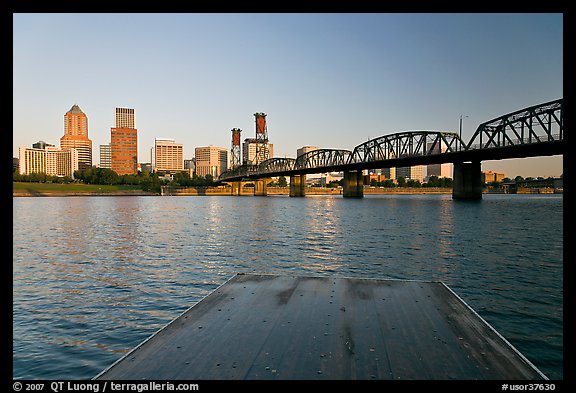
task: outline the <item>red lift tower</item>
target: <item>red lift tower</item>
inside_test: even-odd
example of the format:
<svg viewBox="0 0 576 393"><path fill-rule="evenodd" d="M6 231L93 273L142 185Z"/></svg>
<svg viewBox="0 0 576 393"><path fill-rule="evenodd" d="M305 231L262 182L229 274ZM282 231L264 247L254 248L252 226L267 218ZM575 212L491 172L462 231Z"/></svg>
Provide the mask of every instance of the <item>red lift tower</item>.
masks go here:
<svg viewBox="0 0 576 393"><path fill-rule="evenodd" d="M264 113L255 113L256 133L256 152L254 161L256 165L268 159L269 158L268 137L267 133L266 116L268 116Z"/></svg>
<svg viewBox="0 0 576 393"><path fill-rule="evenodd" d="M240 145L241 137L241 129L237 128L232 128L232 134L231 157L231 168L233 169L241 165L241 149Z"/></svg>

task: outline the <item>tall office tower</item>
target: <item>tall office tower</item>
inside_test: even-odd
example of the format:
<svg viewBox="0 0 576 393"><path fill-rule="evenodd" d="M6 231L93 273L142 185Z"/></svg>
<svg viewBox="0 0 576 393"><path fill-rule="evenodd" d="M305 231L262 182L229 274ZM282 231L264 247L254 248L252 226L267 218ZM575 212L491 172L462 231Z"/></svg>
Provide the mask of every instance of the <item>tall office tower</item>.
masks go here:
<svg viewBox="0 0 576 393"><path fill-rule="evenodd" d="M134 109L126 108L116 108L115 113L115 128L130 128L135 129L135 114Z"/></svg>
<svg viewBox="0 0 576 393"><path fill-rule="evenodd" d="M134 109L124 108L116 108L115 117L115 127L111 129L111 140L110 144L111 150L111 169L119 175L132 174L137 174L138 169L137 158L137 130L135 127L135 122Z"/></svg>
<svg viewBox="0 0 576 393"><path fill-rule="evenodd" d="M195 152L196 174L199 176L213 175L211 176L215 179L222 173L228 169L228 152L226 148L222 147L209 146L207 147L196 147Z"/></svg>
<svg viewBox="0 0 576 393"><path fill-rule="evenodd" d="M77 150L78 154L78 169L82 170L87 169L92 167L92 142L88 137L88 120L86 115L81 110L78 105L74 104L68 112L64 116L64 134L60 139L60 145L61 149L67 149L72 148Z"/></svg>
<svg viewBox="0 0 576 393"><path fill-rule="evenodd" d="M242 150L243 164L254 165L257 163L257 149L259 145L260 145L261 150L263 149L265 155L269 157L273 157L273 144L269 143L265 143L263 146L259 144L258 140L253 138L246 138L243 144Z"/></svg>
<svg viewBox="0 0 576 393"><path fill-rule="evenodd" d="M104 168L111 169L111 147L109 143L104 145L100 145L100 168Z"/></svg>
<svg viewBox="0 0 576 393"><path fill-rule="evenodd" d="M174 139L155 138L155 142L153 150L154 151L153 158L153 170L156 172L160 172L164 174L172 174L176 172L181 172L184 170L183 145L175 143Z"/></svg>

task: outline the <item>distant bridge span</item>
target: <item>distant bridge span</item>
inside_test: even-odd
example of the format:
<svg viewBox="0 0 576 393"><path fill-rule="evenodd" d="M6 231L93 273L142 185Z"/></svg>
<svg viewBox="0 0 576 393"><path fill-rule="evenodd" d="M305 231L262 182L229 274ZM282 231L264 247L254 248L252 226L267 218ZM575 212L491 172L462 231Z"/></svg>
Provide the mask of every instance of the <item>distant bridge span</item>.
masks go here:
<svg viewBox="0 0 576 393"><path fill-rule="evenodd" d="M225 172L219 176L218 181L225 182L234 182L282 176L302 176L308 174L342 171L346 173L370 169L449 163L455 163L455 190L465 183L474 183L470 187L475 189L473 199L478 199L479 180L475 179L477 173L479 179L480 161L555 155L564 154L565 144L563 137L563 98L515 111L479 125L469 142L465 143L456 132L430 131L405 131L374 138L355 147L352 151L336 149L319 149L304 154L296 158L271 158L257 165L243 165ZM473 164L472 174L459 178L462 173L458 173L468 162ZM354 181L359 188L358 177Z"/></svg>

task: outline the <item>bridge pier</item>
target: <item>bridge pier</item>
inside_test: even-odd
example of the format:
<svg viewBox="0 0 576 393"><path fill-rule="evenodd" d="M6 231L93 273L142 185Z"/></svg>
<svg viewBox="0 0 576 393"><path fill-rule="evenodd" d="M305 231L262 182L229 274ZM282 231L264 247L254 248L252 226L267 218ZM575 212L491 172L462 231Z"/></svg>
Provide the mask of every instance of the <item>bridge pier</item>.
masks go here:
<svg viewBox="0 0 576 393"><path fill-rule="evenodd" d="M233 196L237 196L242 195L244 186L244 183L241 181L234 181L236 182L231 182L231 186L232 190L231 195Z"/></svg>
<svg viewBox="0 0 576 393"><path fill-rule="evenodd" d="M267 196L267 184L269 180L270 179L263 178L262 179L258 179L254 180L254 196Z"/></svg>
<svg viewBox="0 0 576 393"><path fill-rule="evenodd" d="M294 176L290 176L290 189L289 196L292 197L304 197L305 195L306 179L306 175L292 175Z"/></svg>
<svg viewBox="0 0 576 393"><path fill-rule="evenodd" d="M356 171L344 171L343 182L343 197L363 197L363 175L361 169Z"/></svg>
<svg viewBox="0 0 576 393"><path fill-rule="evenodd" d="M454 199L467 200L477 200L482 199L481 165L479 161L477 162L466 162L454 163L453 172L453 185L452 198Z"/></svg>

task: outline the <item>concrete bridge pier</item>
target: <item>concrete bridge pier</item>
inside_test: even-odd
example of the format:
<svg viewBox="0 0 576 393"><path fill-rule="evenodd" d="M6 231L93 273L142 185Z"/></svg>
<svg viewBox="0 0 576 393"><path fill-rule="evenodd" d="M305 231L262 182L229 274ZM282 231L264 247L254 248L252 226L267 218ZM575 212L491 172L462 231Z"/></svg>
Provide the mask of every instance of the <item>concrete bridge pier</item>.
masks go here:
<svg viewBox="0 0 576 393"><path fill-rule="evenodd" d="M241 181L234 181L236 182L231 182L231 186L232 190L231 195L233 196L237 196L242 195L244 186L244 183Z"/></svg>
<svg viewBox="0 0 576 393"><path fill-rule="evenodd" d="M306 175L292 175L294 176L290 176L290 189L289 196L292 197L304 197L305 195L306 179Z"/></svg>
<svg viewBox="0 0 576 393"><path fill-rule="evenodd" d="M453 172L453 187L452 198L462 200L477 200L482 199L481 165L481 162L462 162L458 163L454 163Z"/></svg>
<svg viewBox="0 0 576 393"><path fill-rule="evenodd" d="M270 179L262 178L263 179L258 179L254 180L254 196L267 196L267 183L268 183Z"/></svg>
<svg viewBox="0 0 576 393"><path fill-rule="evenodd" d="M363 175L361 170L356 171L344 171L343 182L343 197L363 197Z"/></svg>

